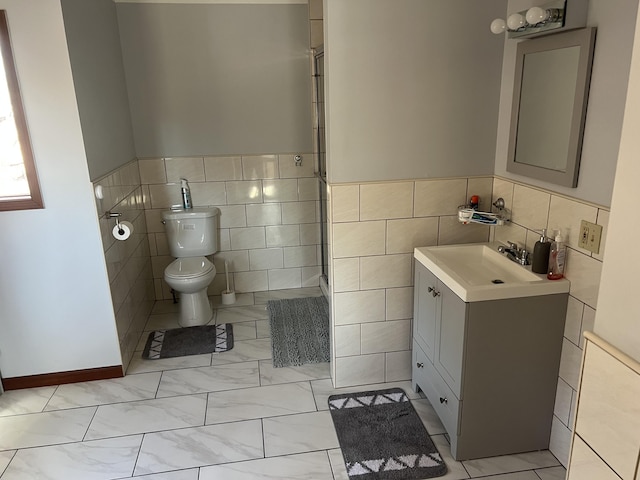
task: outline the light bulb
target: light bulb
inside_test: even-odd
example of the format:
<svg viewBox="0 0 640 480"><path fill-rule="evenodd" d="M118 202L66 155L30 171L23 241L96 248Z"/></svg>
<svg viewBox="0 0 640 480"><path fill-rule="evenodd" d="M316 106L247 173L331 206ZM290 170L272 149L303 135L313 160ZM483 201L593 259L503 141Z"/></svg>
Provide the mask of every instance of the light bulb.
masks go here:
<svg viewBox="0 0 640 480"><path fill-rule="evenodd" d="M527 11L526 16L526 20L529 24L534 25L546 21L549 17L549 12L545 9L538 7L532 7Z"/></svg>
<svg viewBox="0 0 640 480"><path fill-rule="evenodd" d="M491 32L495 34L499 34L504 32L506 28L506 21L500 18L495 18L491 23L490 28Z"/></svg>
<svg viewBox="0 0 640 480"><path fill-rule="evenodd" d="M517 30L525 25L525 21L524 17L520 14L518 13L514 13L507 18L507 26L508 26L510 30Z"/></svg>

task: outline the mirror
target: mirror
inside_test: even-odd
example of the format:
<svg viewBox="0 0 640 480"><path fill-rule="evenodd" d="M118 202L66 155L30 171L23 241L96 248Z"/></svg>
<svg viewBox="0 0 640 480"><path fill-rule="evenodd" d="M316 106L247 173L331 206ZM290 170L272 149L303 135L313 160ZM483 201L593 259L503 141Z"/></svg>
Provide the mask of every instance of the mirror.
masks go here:
<svg viewBox="0 0 640 480"><path fill-rule="evenodd" d="M507 171L557 184L575 188L577 184L595 39L595 28L586 28L520 42L517 47L516 64Z"/></svg>

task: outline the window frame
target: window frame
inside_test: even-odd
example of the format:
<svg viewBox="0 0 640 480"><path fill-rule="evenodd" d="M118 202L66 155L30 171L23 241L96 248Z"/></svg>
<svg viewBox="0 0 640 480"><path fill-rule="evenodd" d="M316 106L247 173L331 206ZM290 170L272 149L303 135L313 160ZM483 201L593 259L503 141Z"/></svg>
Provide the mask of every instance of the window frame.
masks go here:
<svg viewBox="0 0 640 480"><path fill-rule="evenodd" d="M0 10L0 46L14 117L22 154L23 163L30 192L29 196L13 197L0 197L0 211L8 211L44 208L40 187L23 105L10 38L6 10Z"/></svg>

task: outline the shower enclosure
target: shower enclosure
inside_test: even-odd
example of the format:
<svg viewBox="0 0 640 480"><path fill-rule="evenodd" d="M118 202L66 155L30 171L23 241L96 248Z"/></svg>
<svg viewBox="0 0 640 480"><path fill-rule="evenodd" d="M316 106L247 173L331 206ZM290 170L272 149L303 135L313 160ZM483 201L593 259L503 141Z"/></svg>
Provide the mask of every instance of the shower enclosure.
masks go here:
<svg viewBox="0 0 640 480"><path fill-rule="evenodd" d="M315 150L317 161L317 170L316 175L318 182L320 205L321 259L322 272L321 277L321 286L326 294L328 294L329 270L327 216L328 201L327 196L326 165L325 117L324 86L324 50L322 46L314 50L313 74L314 80L315 97L314 102L314 120Z"/></svg>

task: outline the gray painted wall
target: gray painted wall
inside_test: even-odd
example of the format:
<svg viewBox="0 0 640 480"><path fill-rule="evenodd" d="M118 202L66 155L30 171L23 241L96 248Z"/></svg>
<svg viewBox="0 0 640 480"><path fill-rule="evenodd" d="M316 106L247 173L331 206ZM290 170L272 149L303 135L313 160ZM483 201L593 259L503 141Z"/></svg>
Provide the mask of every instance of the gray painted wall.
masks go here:
<svg viewBox="0 0 640 480"><path fill-rule="evenodd" d="M506 172L509 132L515 64L516 40L505 41L500 112L496 152L495 174L605 206L610 206L615 174L624 113L638 2L625 0L589 0L588 25L597 27L595 50L580 169L577 189L564 187ZM532 5L530 0L509 0L509 12L525 9Z"/></svg>
<svg viewBox="0 0 640 480"><path fill-rule="evenodd" d="M499 101L503 38L490 33L489 23L506 12L506 0L354 0L325 0L325 56L327 100L328 174L330 183L493 174Z"/></svg>
<svg viewBox="0 0 640 480"><path fill-rule="evenodd" d="M130 114L125 82L115 6L112 0L61 0L67 42L88 165L91 180L94 180L132 160L135 156Z"/></svg>
<svg viewBox="0 0 640 480"><path fill-rule="evenodd" d="M120 3L117 8L123 54L133 122L136 150L139 157L156 157L202 155L249 154L312 151L309 58L308 5L152 4L136 4Z"/></svg>

